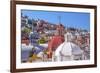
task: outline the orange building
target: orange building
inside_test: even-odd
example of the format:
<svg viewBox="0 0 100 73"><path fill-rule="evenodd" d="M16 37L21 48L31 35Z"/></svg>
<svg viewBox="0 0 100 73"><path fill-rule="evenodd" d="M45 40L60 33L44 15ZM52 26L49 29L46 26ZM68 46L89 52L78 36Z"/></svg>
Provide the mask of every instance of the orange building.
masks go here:
<svg viewBox="0 0 100 73"><path fill-rule="evenodd" d="M59 24L59 26L58 24L56 29L61 37L62 36L64 35L64 26L62 24Z"/></svg>

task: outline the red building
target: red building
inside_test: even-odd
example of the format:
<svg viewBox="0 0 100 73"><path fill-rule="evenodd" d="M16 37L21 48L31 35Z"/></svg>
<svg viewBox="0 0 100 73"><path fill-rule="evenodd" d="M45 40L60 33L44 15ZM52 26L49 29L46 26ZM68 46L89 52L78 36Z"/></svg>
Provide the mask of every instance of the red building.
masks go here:
<svg viewBox="0 0 100 73"><path fill-rule="evenodd" d="M58 35L54 36L52 38L48 43L48 50L49 54L48 52L48 57L51 58L52 56L52 52L56 50L56 49L60 44L64 42L64 37L62 37Z"/></svg>
<svg viewBox="0 0 100 73"><path fill-rule="evenodd" d="M62 24L58 24L60 25L57 25L56 30L57 30L56 35L52 37L52 38L48 43L48 53L49 51L48 56L50 58L52 58L52 52L56 50L56 49L60 44L64 42L64 26Z"/></svg>
<svg viewBox="0 0 100 73"><path fill-rule="evenodd" d="M29 45L30 42L29 39L28 39L24 37L21 39L21 43L24 44Z"/></svg>

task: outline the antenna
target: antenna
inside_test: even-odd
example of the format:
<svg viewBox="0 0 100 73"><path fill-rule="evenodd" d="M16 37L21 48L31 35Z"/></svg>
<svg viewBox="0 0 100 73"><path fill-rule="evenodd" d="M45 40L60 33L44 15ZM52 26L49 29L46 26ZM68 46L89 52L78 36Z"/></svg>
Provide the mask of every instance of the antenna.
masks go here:
<svg viewBox="0 0 100 73"><path fill-rule="evenodd" d="M61 16L58 16L59 24L61 24Z"/></svg>

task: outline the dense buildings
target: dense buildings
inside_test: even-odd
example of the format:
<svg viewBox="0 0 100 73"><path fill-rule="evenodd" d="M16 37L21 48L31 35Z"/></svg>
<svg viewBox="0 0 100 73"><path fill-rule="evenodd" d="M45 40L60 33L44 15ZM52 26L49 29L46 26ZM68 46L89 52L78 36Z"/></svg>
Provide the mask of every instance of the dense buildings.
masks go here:
<svg viewBox="0 0 100 73"><path fill-rule="evenodd" d="M63 58L62 56L63 60L67 60L64 58L69 58L71 60L85 60L90 59L90 35L89 31L81 29L70 27L66 27L62 24L61 23L57 24L54 24L41 19L31 19L26 16L21 16L21 45L22 43L21 50L22 50L21 54L22 54L21 56L22 60L20 61L25 62L32 62L43 61L41 62L46 61L44 62L49 61L56 61L55 58L55 52L65 41L66 45L63 45L68 47L64 48L63 47L60 49L67 50L64 52L66 52L70 49L71 54L72 53L71 51L73 48L74 54L77 53L77 56L72 59L72 58L67 57ZM72 45L68 45L69 43L70 42L73 46L77 46L76 47L70 48L68 48ZM68 50L65 49L67 48ZM67 42L66 40L67 38ZM59 53L61 53L60 51Z"/></svg>

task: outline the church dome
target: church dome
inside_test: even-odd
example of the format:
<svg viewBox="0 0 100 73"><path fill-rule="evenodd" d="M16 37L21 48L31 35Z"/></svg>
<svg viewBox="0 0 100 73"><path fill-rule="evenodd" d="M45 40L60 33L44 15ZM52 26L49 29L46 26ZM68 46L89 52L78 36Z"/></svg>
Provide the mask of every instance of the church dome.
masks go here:
<svg viewBox="0 0 100 73"><path fill-rule="evenodd" d="M65 56L77 55L82 54L82 51L80 47L73 43L69 42L65 42L63 43L56 49L55 54L56 55L60 54L59 53Z"/></svg>

